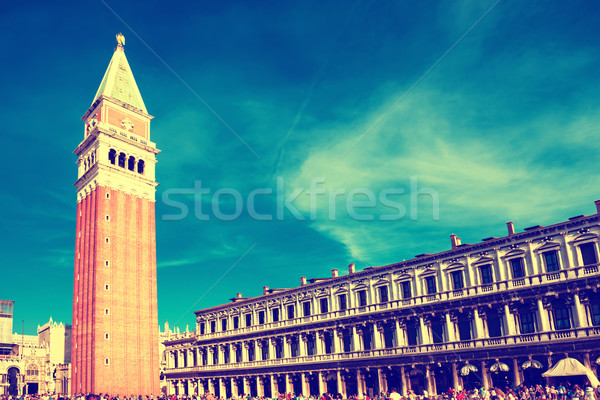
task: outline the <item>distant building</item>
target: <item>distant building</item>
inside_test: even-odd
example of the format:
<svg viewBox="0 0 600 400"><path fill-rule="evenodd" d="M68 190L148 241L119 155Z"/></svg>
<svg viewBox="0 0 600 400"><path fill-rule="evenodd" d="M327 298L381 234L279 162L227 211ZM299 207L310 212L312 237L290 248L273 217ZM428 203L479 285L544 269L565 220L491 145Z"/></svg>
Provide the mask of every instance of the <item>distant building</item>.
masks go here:
<svg viewBox="0 0 600 400"><path fill-rule="evenodd" d="M508 236L487 238L476 244L462 244L457 235L451 235L451 249L435 254L421 254L408 261L356 271L353 263L343 277L335 268L329 278L301 279L299 287L288 289L263 289L262 296L245 298L239 294L228 303L196 311L196 332L176 335L164 342L167 366L164 372L169 394L201 394L208 391L222 397L246 395L272 397L289 392L316 395L326 392L361 398L396 388L403 393L413 390L418 394L436 394L451 388L502 387L546 382L541 373L567 355L577 359L594 372L600 359L600 274L599 270L600 204L597 200L597 214L577 217L549 226L532 226L517 234L508 222ZM584 383L582 377L568 377L573 383Z"/></svg>
<svg viewBox="0 0 600 400"><path fill-rule="evenodd" d="M12 345L13 311L14 301L6 300L0 300L0 355L9 354L12 350Z"/></svg>

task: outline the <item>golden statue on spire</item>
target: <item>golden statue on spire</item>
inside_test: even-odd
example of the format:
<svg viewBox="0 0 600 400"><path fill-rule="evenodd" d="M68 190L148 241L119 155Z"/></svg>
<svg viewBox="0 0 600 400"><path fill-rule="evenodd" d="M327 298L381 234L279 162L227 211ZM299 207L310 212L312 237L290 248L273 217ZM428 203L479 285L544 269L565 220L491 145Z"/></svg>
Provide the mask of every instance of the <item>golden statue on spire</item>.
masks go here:
<svg viewBox="0 0 600 400"><path fill-rule="evenodd" d="M125 44L125 38L123 34L122 33L118 33L116 36L116 39L119 46L124 46Z"/></svg>

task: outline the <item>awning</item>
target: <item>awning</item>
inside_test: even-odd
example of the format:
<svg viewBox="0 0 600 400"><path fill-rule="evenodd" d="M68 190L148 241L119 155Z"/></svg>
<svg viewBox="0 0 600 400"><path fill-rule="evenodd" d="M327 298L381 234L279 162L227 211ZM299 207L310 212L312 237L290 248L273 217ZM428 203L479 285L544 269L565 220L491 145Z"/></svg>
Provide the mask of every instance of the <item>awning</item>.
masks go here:
<svg viewBox="0 0 600 400"><path fill-rule="evenodd" d="M490 366L489 370L492 372L496 372L500 371L505 372L510 370L509 366L503 362L497 361L497 362Z"/></svg>
<svg viewBox="0 0 600 400"><path fill-rule="evenodd" d="M531 368L539 369L543 368L543 364L537 360L531 359L527 361L526 361L522 364L522 368L524 369Z"/></svg>
<svg viewBox="0 0 600 400"><path fill-rule="evenodd" d="M462 376L466 376L470 374L472 372L477 372L478 370L478 368L474 365L468 364L468 363L461 367L460 372Z"/></svg>
<svg viewBox="0 0 600 400"><path fill-rule="evenodd" d="M567 357L558 361L558 362L547 371L542 374L542 376L547 377L555 377L568 376L585 375L588 379L593 388L600 386L600 382L591 370L583 365L576 359Z"/></svg>

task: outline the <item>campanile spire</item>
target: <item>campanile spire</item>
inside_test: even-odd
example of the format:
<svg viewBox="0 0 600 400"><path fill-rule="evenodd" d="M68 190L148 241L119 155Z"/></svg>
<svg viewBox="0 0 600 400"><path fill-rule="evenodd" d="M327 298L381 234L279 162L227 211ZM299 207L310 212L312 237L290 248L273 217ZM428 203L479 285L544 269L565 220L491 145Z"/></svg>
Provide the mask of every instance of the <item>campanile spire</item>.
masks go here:
<svg viewBox="0 0 600 400"><path fill-rule="evenodd" d="M155 218L155 168L157 149L150 137L150 123L153 117L148 114L124 51L125 37L118 33L117 45L91 106L84 115L84 139L73 152L78 156L77 208L73 311L72 368L72 393L103 393L111 395L158 395L160 391L159 380Z"/></svg>

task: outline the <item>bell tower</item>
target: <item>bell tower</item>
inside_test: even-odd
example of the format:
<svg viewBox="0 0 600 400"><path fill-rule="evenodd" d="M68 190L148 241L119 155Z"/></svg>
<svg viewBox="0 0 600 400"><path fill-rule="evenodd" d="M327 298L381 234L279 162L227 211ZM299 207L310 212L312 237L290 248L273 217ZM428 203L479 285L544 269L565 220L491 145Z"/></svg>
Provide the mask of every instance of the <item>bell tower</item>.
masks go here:
<svg viewBox="0 0 600 400"><path fill-rule="evenodd" d="M73 152L78 156L77 205L72 334L72 393L103 393L111 395L156 395L160 394L157 303L155 215L155 168L157 149L150 136L150 123L153 117L148 114L124 52L125 39L122 34L117 34L117 45L91 106L82 118L85 123L83 140Z"/></svg>

